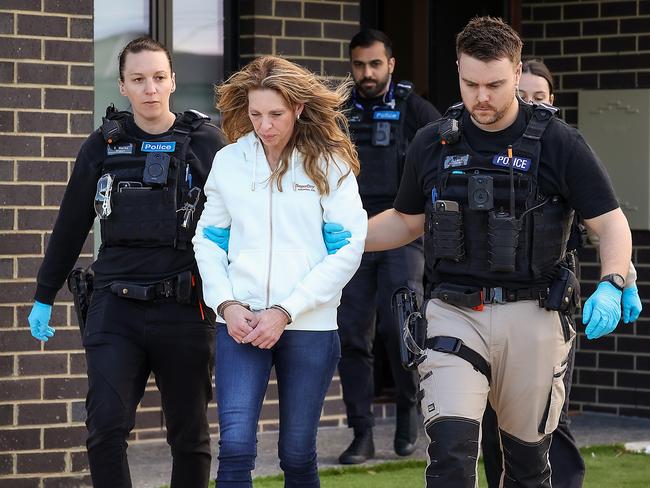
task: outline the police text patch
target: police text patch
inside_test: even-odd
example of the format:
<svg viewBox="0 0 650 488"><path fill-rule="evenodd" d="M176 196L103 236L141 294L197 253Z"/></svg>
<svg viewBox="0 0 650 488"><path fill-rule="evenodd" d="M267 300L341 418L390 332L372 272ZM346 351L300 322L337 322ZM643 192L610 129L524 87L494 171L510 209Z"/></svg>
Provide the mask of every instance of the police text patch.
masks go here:
<svg viewBox="0 0 650 488"><path fill-rule="evenodd" d="M134 145L131 143L125 143L121 144L111 144L107 145L107 156L118 155L129 155L133 154L134 150Z"/></svg>
<svg viewBox="0 0 650 488"><path fill-rule="evenodd" d="M392 110L375 110L373 113L373 120L400 120L400 111Z"/></svg>
<svg viewBox="0 0 650 488"><path fill-rule="evenodd" d="M514 169L526 172L530 170L531 164L531 159L514 156L512 164ZM493 157L492 164L496 166L502 167L509 168L510 164L509 158L504 154L499 155L494 155Z"/></svg>
<svg viewBox="0 0 650 488"><path fill-rule="evenodd" d="M443 165L444 169L450 168L454 168L466 166L469 164L470 157L468 153L463 155L454 155L446 156Z"/></svg>
<svg viewBox="0 0 650 488"><path fill-rule="evenodd" d="M175 147L176 141L168 141L152 142L142 141L141 152L175 152Z"/></svg>

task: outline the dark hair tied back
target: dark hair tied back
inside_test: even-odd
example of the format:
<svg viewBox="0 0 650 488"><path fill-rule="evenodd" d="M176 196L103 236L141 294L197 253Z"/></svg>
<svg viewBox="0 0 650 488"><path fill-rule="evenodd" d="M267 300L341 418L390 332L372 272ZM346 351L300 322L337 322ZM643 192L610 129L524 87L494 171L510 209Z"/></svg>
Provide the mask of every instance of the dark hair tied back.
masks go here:
<svg viewBox="0 0 650 488"><path fill-rule="evenodd" d="M119 55L119 76L121 81L124 81L124 67L127 54L131 53L135 54L144 51L164 52L166 55L169 62L170 70L171 74L173 70L171 55L167 48L157 41L149 37L143 36L130 41L122 50Z"/></svg>

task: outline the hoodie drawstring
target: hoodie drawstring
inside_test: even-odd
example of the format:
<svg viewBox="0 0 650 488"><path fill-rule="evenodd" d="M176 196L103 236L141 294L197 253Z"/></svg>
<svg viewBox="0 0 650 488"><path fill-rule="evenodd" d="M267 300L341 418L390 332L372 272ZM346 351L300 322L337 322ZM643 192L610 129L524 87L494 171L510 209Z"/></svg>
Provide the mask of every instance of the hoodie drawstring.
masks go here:
<svg viewBox="0 0 650 488"><path fill-rule="evenodd" d="M251 187L251 191L255 191L256 187L256 171L258 156L258 152L260 144L258 140L254 142L255 148L255 154L253 162L252 175ZM297 149L295 147L292 152L290 157L291 163L291 170L292 186L294 193L296 190L295 162Z"/></svg>

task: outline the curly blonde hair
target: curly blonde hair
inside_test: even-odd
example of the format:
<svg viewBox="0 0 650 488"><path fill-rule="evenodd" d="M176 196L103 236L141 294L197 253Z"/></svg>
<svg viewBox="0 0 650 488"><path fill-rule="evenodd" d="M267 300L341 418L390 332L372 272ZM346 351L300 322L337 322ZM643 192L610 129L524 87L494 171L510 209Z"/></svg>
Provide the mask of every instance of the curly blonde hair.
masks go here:
<svg viewBox="0 0 650 488"><path fill-rule="evenodd" d="M292 109L303 103L304 108L294 127L294 132L281 155L278 168L270 178L282 192L281 178L288 170L290 153L296 148L304 155L304 167L307 174L317 187L321 194L328 194L330 190L326 175L327 169L320 166L318 161L324 157L328 165L334 162L335 156L349 167L344 177L351 171L357 176L361 168L357 152L349 136L347 119L341 111L351 91L351 81L347 80L332 91L312 73L297 64L276 56L263 56L255 59L215 89L217 100L216 108L221 112L223 132L231 143L254 129L248 114L248 91L258 89L271 89L276 91Z"/></svg>

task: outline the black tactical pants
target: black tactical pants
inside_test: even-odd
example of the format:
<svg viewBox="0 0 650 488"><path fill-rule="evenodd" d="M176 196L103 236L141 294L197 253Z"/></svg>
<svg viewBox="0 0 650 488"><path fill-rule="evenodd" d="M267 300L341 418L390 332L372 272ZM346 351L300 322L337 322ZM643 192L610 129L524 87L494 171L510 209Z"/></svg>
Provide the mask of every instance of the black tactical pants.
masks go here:
<svg viewBox="0 0 650 488"><path fill-rule="evenodd" d="M167 437L173 459L171 488L204 488L208 486L211 455L207 416L207 405L211 397L211 380L214 358L215 328L202 318L198 305L177 304L173 298L146 302L116 297L108 290L95 290L89 311L83 341L86 352L89 388L86 401L88 434L87 447L93 487L128 488L132 487L127 457L127 439L135 424L136 409L142 397L150 372L154 373L157 386L160 392L166 421Z"/></svg>
<svg viewBox="0 0 650 488"><path fill-rule="evenodd" d="M365 429L374 426L372 407L374 396L373 343L377 331L385 346L396 389L396 405L398 409L407 409L416 405L417 379L415 372L403 370L399 354L400 333L391 311L391 296L398 287L408 286L422 298L422 284L424 260L421 239L406 246L394 250L364 253L359 269L344 289L338 312L338 323L341 342L341 359L339 363L339 371L349 426L358 429Z"/></svg>

